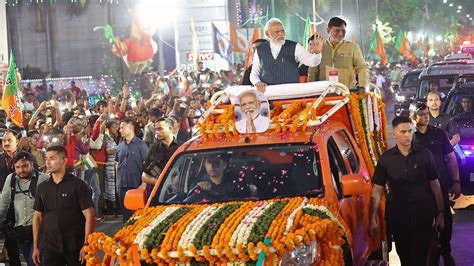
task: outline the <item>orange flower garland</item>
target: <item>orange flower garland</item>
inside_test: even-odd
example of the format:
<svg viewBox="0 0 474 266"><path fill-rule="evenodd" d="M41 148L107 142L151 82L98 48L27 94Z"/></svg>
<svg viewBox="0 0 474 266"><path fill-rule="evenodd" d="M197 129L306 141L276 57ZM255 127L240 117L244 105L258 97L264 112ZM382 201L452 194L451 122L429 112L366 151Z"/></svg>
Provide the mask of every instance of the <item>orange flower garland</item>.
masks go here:
<svg viewBox="0 0 474 266"><path fill-rule="evenodd" d="M167 231L160 246L147 251L146 247L139 251L142 260L148 263L164 264L189 263L193 258L197 261L206 261L210 263L220 263L256 260L261 252L266 252L266 265L282 257L285 252L300 247L303 243L307 245L316 240L321 246L321 254L324 263L333 263L330 265L339 265L342 260L342 250L338 247L345 243L343 239L351 240L351 235L347 234L342 221L335 219L333 215L327 216L332 218L320 218L320 215L312 215L311 212L319 212L318 210L302 211L308 208L321 208L322 213L337 213L334 207L328 205L326 201L319 199L298 198L252 202L239 202L205 205L185 205L192 209L175 222ZM128 241L128 245L120 241L117 235L122 239L128 240L133 238L129 235L137 235L134 225L139 224L143 225L145 220L154 219L158 213L164 212L166 208L179 208L184 207L179 205L172 205L144 209L139 215L134 215L135 222L126 226L113 238L98 232L90 235L88 240L90 244L87 248L87 265L96 265L100 263L96 254L101 249L105 254L104 260L115 259L124 265L133 263L133 241ZM201 212L210 207L218 208L226 204L239 204L233 212L225 218L213 237L211 246L203 246L200 251L195 246L183 247L178 244L185 230ZM268 247L261 242L256 243L250 242L245 245L238 243L234 246L230 246L234 231L241 222L243 218L258 206L271 206L281 201L287 203L271 222L265 235L267 237L272 237L272 241ZM294 220L288 220L288 216L297 208L304 208L299 210ZM291 223L289 233L284 235L286 223Z"/></svg>

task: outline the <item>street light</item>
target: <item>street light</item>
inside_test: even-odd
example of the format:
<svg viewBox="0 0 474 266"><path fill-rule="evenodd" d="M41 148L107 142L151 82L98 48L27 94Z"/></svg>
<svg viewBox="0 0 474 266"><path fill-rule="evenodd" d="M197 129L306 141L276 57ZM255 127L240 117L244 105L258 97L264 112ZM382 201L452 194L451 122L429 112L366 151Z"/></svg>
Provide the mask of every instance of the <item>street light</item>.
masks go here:
<svg viewBox="0 0 474 266"><path fill-rule="evenodd" d="M443 0L443 3L446 4L447 2L447 0Z"/></svg>
<svg viewBox="0 0 474 266"><path fill-rule="evenodd" d="M451 3L450 2L449 7L452 7L453 5L453 3Z"/></svg>
<svg viewBox="0 0 474 266"><path fill-rule="evenodd" d="M458 8L457 13L460 13L460 10Z"/></svg>
<svg viewBox="0 0 474 266"><path fill-rule="evenodd" d="M168 24L172 24L174 28L175 36L175 44L176 66L178 66L179 62L178 48L176 44L177 35L176 24L177 10L176 1L170 0L141 0L136 9L142 22L150 28L154 33L158 28L158 34L159 40L158 44L159 66L159 73L162 77L164 73L163 35L163 30L164 26ZM158 9L160 11L158 15L157 13Z"/></svg>
<svg viewBox="0 0 474 266"><path fill-rule="evenodd" d="M441 35L437 35L436 37L436 41L440 42L441 40L442 42L442 36Z"/></svg>
<svg viewBox="0 0 474 266"><path fill-rule="evenodd" d="M460 5L459 4L458 9L462 9L462 5Z"/></svg>

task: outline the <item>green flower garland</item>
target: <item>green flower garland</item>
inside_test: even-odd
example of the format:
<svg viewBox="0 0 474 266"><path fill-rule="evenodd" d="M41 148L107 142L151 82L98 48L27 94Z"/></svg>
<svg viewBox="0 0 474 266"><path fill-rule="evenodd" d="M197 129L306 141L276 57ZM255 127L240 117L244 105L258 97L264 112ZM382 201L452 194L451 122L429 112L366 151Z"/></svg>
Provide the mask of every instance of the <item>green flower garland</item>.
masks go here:
<svg viewBox="0 0 474 266"><path fill-rule="evenodd" d="M221 208L213 215L206 221L205 226L201 227L193 241L193 245L199 249L200 249L204 246L210 246L214 237L218 230L224 222L226 218L241 206L240 204L227 204Z"/></svg>
<svg viewBox="0 0 474 266"><path fill-rule="evenodd" d="M278 202L275 202L272 206L265 210L263 214L257 221L253 227L251 231L250 236L247 242L249 243L252 242L256 244L259 242L263 242L266 234L271 224L275 218L288 203L288 201L282 201Z"/></svg>
<svg viewBox="0 0 474 266"><path fill-rule="evenodd" d="M144 247L149 250L151 250L154 248L159 247L166 233L170 228L172 226L182 217L192 209L189 208L179 208L170 215L160 223L148 234L147 238L144 243Z"/></svg>

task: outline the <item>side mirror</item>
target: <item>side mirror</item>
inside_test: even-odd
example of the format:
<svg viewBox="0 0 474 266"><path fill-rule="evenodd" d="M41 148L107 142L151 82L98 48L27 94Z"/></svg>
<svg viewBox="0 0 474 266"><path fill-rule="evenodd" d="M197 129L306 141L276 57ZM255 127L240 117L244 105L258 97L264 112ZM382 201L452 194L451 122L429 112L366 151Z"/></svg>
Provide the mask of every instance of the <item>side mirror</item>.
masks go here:
<svg viewBox="0 0 474 266"><path fill-rule="evenodd" d="M346 175L342 176L342 190L343 196L352 196L364 194L370 191L370 185L365 179L363 175L357 174L348 174L350 175Z"/></svg>
<svg viewBox="0 0 474 266"><path fill-rule="evenodd" d="M124 200L124 206L129 210L137 210L141 209L145 207L147 198L146 197L146 193L145 189L132 189L127 191Z"/></svg>

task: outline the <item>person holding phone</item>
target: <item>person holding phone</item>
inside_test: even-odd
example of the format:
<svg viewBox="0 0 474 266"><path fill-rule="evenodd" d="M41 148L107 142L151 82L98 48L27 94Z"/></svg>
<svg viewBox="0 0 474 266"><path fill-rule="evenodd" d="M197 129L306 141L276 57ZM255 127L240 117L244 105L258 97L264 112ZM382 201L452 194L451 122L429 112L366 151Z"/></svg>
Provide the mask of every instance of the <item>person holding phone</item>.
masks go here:
<svg viewBox="0 0 474 266"><path fill-rule="evenodd" d="M40 105L38 109L33 115L29 122L28 123L28 129L34 129L36 123L40 116L41 115L45 117L46 124L50 126L50 127L54 127L58 126L62 124L62 116L60 111L59 106L57 101L52 101L52 103L49 101L45 101L40 104Z"/></svg>

